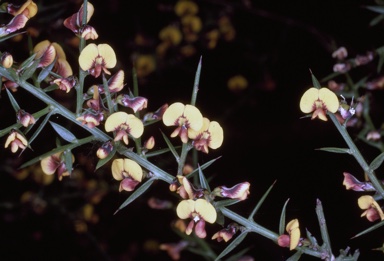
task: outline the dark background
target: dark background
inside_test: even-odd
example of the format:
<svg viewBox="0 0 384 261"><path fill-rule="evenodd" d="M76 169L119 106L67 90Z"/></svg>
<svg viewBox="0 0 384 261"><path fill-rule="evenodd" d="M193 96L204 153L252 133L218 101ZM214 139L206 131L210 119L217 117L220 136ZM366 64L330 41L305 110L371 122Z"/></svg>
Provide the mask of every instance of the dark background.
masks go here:
<svg viewBox="0 0 384 261"><path fill-rule="evenodd" d="M338 250L350 246L352 252L359 248L362 260L381 260L384 254L370 249L381 246L383 239L382 233L376 231L360 238L350 238L372 224L359 216L362 212L357 205L358 193L346 191L342 183L344 170L362 178L362 170L351 156L316 151L321 147L345 147L343 140L331 122L303 119L299 107L299 101L303 92L312 85L309 69L320 79L331 73L334 61L330 54L339 46L346 46L351 57L379 47L382 43L382 24L370 28L369 23L377 14L364 9L363 5L376 5L371 1L213 1L197 1L202 18L213 19L223 13L228 13L238 34L233 42L219 42L216 48L211 50L199 44L197 54L188 58L172 56L152 73L140 81L140 94L149 99L149 108L154 110L163 104L178 101L188 103L198 62L202 56L202 69L199 92L196 105L210 120L217 120L223 127L225 136L223 147L206 155L201 155L200 161L204 163L217 156L222 157L204 173L213 177L212 187L250 181L250 199L230 208L247 217L266 190L276 181L273 190L255 217L255 221L277 232L282 207L288 198L287 219L299 218L302 234L307 229L321 242L315 208L317 198L323 203L334 254L338 255ZM176 242L179 238L169 230L168 222L174 218L174 212L167 213L149 209L145 204L146 198L153 194L163 198L169 197L166 184L159 184L142 198L113 216L114 212L130 194L118 191L113 180L108 180L111 187L97 208L100 220L97 224L90 225L88 234L77 234L73 229L71 210L84 202L70 202L64 213L58 207L51 207L42 216L20 206L7 208L7 203L17 200L25 190L40 190L26 181L17 181L6 171L1 179L3 203L0 254L4 253L4 260L119 260L169 259L165 253L144 248L149 239L159 242ZM95 13L90 22L100 35L97 43L109 43L115 50L121 67L129 76L134 55L138 53L154 54L160 30L177 19L173 12L174 1L116 1L91 1L95 7ZM292 253L253 233L247 237L242 247L252 246L249 254L257 260L286 260ZM229 77L239 73L246 75L250 85L244 92L236 93L229 91L226 84ZM58 197L68 189L68 179L54 183L44 192L44 197ZM54 40L71 33L59 26L60 36L48 25L39 37ZM144 48L135 46L133 38L138 32L147 35L151 43ZM77 11L79 5L69 2L58 16L62 19ZM356 141L369 161L380 152ZM2 96L1 115L5 122L13 122L6 112L8 100ZM196 256L182 251L182 260L201 260ZM5 164L9 164L10 153L2 152ZM224 242L214 246L218 254L225 246ZM107 170L91 174L107 177ZM302 260L318 260L304 255ZM85 155L95 164L94 156ZM28 152L26 157L34 155Z"/></svg>

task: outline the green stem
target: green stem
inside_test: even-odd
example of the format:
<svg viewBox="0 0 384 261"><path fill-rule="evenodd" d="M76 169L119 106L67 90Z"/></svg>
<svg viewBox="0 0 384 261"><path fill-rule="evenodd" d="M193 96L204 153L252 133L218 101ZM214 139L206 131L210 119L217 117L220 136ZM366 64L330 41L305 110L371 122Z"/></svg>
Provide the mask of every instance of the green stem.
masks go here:
<svg viewBox="0 0 384 261"><path fill-rule="evenodd" d="M184 168L186 158L189 150L190 150L190 146L189 143L183 143L182 147L181 154L178 161L178 166L177 175L183 175L183 166Z"/></svg>
<svg viewBox="0 0 384 261"><path fill-rule="evenodd" d="M350 152L355 158L369 178L377 192L381 195L382 198L384 198L384 189L382 184L376 177L375 172L371 169L358 149L348 133L345 126L341 125L335 115L331 113L328 113L328 114L339 132L342 136L347 144L350 150Z"/></svg>
<svg viewBox="0 0 384 261"><path fill-rule="evenodd" d="M331 245L325 218L322 205L320 200L318 199L317 198L316 207L316 213L318 218L320 230L323 241L323 246L328 254L329 257L333 256L332 255Z"/></svg>

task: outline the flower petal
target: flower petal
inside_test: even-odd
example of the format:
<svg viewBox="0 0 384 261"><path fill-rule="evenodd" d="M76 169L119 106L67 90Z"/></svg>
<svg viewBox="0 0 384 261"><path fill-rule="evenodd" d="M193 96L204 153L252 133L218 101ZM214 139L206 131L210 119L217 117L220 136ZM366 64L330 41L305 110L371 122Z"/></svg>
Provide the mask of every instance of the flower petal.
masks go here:
<svg viewBox="0 0 384 261"><path fill-rule="evenodd" d="M88 69L92 68L95 58L99 55L99 51L97 46L93 43L89 44L84 48L80 54L79 59L79 64L82 70L85 71L90 70Z"/></svg>
<svg viewBox="0 0 384 261"><path fill-rule="evenodd" d="M373 197L368 195L363 195L365 196L361 196L358 200L358 206L362 209L367 209L371 206L374 201Z"/></svg>
<svg viewBox="0 0 384 261"><path fill-rule="evenodd" d="M126 123L128 118L128 114L124 112L120 111L121 112L116 112L110 115L107 119L105 123L105 130L108 132L114 131L117 128L122 124L124 124Z"/></svg>
<svg viewBox="0 0 384 261"><path fill-rule="evenodd" d="M223 135L223 130L219 123L215 121L211 121L213 122L210 122L209 128L208 130L211 135L211 139L209 143L209 147L213 149L217 149L218 148L222 145L224 136Z"/></svg>
<svg viewBox="0 0 384 261"><path fill-rule="evenodd" d="M128 159L124 159L124 171L128 173L131 177L133 179L139 182L141 182L143 177L143 171L140 165L136 162L132 160Z"/></svg>
<svg viewBox="0 0 384 261"><path fill-rule="evenodd" d="M58 153L52 155L41 160L40 164L42 169L45 174L50 175L54 174L56 170L59 166L60 165L60 161L59 160L62 152L58 152Z"/></svg>
<svg viewBox="0 0 384 261"><path fill-rule="evenodd" d="M107 44L100 44L96 47L98 48L98 53L104 60L106 69L107 68L112 68L116 66L117 61L115 53L111 46Z"/></svg>
<svg viewBox="0 0 384 261"><path fill-rule="evenodd" d="M315 101L318 100L319 96L319 91L317 88L313 87L312 87L305 92L301 98L300 103L300 110L305 113L309 113L313 111L314 110L314 106L313 106Z"/></svg>
<svg viewBox="0 0 384 261"><path fill-rule="evenodd" d="M111 168L112 172L113 178L119 181L123 179L123 177L122 173L124 170L124 159L115 159L112 164Z"/></svg>
<svg viewBox="0 0 384 261"><path fill-rule="evenodd" d="M130 129L129 133L135 138L139 138L143 133L144 129L144 126L141 120L134 115L133 114L129 114L127 117L126 122Z"/></svg>
<svg viewBox="0 0 384 261"><path fill-rule="evenodd" d="M192 105L186 105L185 108L184 112L184 116L188 119L189 125L190 123L189 128L190 128L197 131L198 130L200 130L203 125L203 117L199 109Z"/></svg>
<svg viewBox="0 0 384 261"><path fill-rule="evenodd" d="M182 116L184 111L185 105L179 102L177 102L172 104L166 109L166 110L163 115L163 123L167 126L174 126L178 124L176 122L179 117Z"/></svg>
<svg viewBox="0 0 384 261"><path fill-rule="evenodd" d="M197 199L195 202L195 208L197 213L206 221L210 223L214 223L215 222L217 217L217 213L215 209L211 203L204 199Z"/></svg>
<svg viewBox="0 0 384 261"><path fill-rule="evenodd" d="M319 90L319 99L323 101L327 108L327 110L333 113L337 112L337 111L339 107L339 100L334 92L333 92L327 88L324 87Z"/></svg>
<svg viewBox="0 0 384 261"><path fill-rule="evenodd" d="M194 211L195 201L188 199L190 200L182 200L178 205L176 210L178 217L182 219L186 219L189 218Z"/></svg>

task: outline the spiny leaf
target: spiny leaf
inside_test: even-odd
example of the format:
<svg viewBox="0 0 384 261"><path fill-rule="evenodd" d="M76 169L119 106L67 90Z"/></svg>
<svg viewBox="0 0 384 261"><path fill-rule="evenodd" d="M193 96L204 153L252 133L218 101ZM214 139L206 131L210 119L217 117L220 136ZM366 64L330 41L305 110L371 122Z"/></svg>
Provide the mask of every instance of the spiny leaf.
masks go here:
<svg viewBox="0 0 384 261"><path fill-rule="evenodd" d="M223 200L217 201L215 203L215 207L217 208L226 207L237 203L241 201L242 200L236 199L227 199Z"/></svg>
<svg viewBox="0 0 384 261"><path fill-rule="evenodd" d="M14 69L10 68L8 68L8 69L1 66L0 67L0 75L4 77L9 80L14 81L18 81L18 76L15 71Z"/></svg>
<svg viewBox="0 0 384 261"><path fill-rule="evenodd" d="M352 154L349 148L344 148L328 147L323 147L325 148L320 148L316 150L331 152L336 153L341 153Z"/></svg>
<svg viewBox="0 0 384 261"><path fill-rule="evenodd" d="M94 139L94 136L90 136L80 140L79 139L77 143L72 143L62 146L56 148L52 150L34 158L26 162L19 167L19 169L22 169L35 163L39 161L56 153L61 152L65 150L71 150L75 148L91 141Z"/></svg>
<svg viewBox="0 0 384 261"><path fill-rule="evenodd" d="M279 227L279 233L280 235L284 234L286 225L286 208L288 203L290 199L287 199L283 207L280 218Z"/></svg>
<svg viewBox="0 0 384 261"><path fill-rule="evenodd" d="M296 253L291 256L291 257L286 260L287 261L298 261L302 255L304 253L300 251L297 251Z"/></svg>
<svg viewBox="0 0 384 261"><path fill-rule="evenodd" d="M213 163L218 159L221 157L216 157L218 158L213 159L206 163L200 166L200 169L203 170L205 169ZM188 178L196 174L199 170L198 168L194 170L186 176Z"/></svg>
<svg viewBox="0 0 384 261"><path fill-rule="evenodd" d="M384 220L382 221L378 223L377 223L369 228L359 233L352 237L352 239L368 233L374 230L375 230L380 227L384 225Z"/></svg>
<svg viewBox="0 0 384 261"><path fill-rule="evenodd" d="M263 203L269 194L273 187L276 182L275 180L272 185L269 188L264 194L261 199L260 199L255 207L249 216L248 220L253 220L253 218L256 213Z"/></svg>
<svg viewBox="0 0 384 261"><path fill-rule="evenodd" d="M169 148L165 148L163 149L162 149L154 151L149 152L144 155L148 158L161 155L170 151L170 149ZM180 148L180 146L178 146L173 148L177 149L175 148Z"/></svg>
<svg viewBox="0 0 384 261"><path fill-rule="evenodd" d="M365 8L369 10L377 13L384 14L384 6L365 6Z"/></svg>
<svg viewBox="0 0 384 261"><path fill-rule="evenodd" d="M210 193L211 193L211 190L209 184L202 171L200 167L201 166L198 166L199 174L199 179L201 187L205 189Z"/></svg>
<svg viewBox="0 0 384 261"><path fill-rule="evenodd" d="M43 128L46 124L51 116L54 112L55 111L52 111L48 113L41 124L40 123L37 129L30 138L29 141L30 145L33 141L38 135L42 130Z"/></svg>
<svg viewBox="0 0 384 261"><path fill-rule="evenodd" d="M14 98L10 91L9 92L8 88L5 88L8 96L12 105L12 106L16 113L20 110L20 107L17 102Z"/></svg>
<svg viewBox="0 0 384 261"><path fill-rule="evenodd" d="M37 82L39 83L43 81L50 73L51 72L56 61L56 58L55 61L51 63L51 64L46 67L42 69L37 78Z"/></svg>
<svg viewBox="0 0 384 261"><path fill-rule="evenodd" d="M248 247L244 249L235 254L230 257L225 260L227 261L235 261L240 260L242 256L250 250L250 247Z"/></svg>
<svg viewBox="0 0 384 261"><path fill-rule="evenodd" d="M121 204L119 208L116 210L114 214L115 214L122 209L128 205L144 193L152 184L155 180L155 178L151 178L148 180L132 193L129 198L125 200L123 204Z"/></svg>
<svg viewBox="0 0 384 261"><path fill-rule="evenodd" d="M166 142L168 147L174 156L177 162L178 162L180 157L179 156L175 149L175 148L166 135L161 131L163 137Z"/></svg>
<svg viewBox="0 0 384 261"><path fill-rule="evenodd" d="M315 88L320 89L321 87L321 85L317 79L312 72L313 71L310 71L313 85Z"/></svg>
<svg viewBox="0 0 384 261"><path fill-rule="evenodd" d="M374 26L381 22L384 18L384 14L381 14L379 15L374 18L369 22L369 26Z"/></svg>
<svg viewBox="0 0 384 261"><path fill-rule="evenodd" d="M77 139L70 131L58 124L50 121L49 122L55 130L60 136L62 138L68 142L73 143L74 143L78 140Z"/></svg>
<svg viewBox="0 0 384 261"><path fill-rule="evenodd" d="M215 260L216 261L220 260L220 258L221 258L229 253L243 241L248 233L248 231L244 231L229 244L219 255Z"/></svg>
<svg viewBox="0 0 384 261"><path fill-rule="evenodd" d="M384 158L384 152L380 154L371 162L371 163L369 167L371 168L369 169L375 170L379 168L383 162Z"/></svg>

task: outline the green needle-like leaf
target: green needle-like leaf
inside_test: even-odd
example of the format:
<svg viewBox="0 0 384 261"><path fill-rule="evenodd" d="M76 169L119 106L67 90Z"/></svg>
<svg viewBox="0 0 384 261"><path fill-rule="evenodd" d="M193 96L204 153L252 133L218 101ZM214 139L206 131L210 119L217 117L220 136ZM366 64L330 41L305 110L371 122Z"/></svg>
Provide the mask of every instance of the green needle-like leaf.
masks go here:
<svg viewBox="0 0 384 261"><path fill-rule="evenodd" d="M161 131L162 135L164 139L167 144L168 147L174 156L177 162L178 162L180 157L176 151L175 147L173 145L165 134Z"/></svg>
<svg viewBox="0 0 384 261"><path fill-rule="evenodd" d="M37 78L37 82L40 83L45 79L47 78L47 77L50 73L51 72L56 61L56 58L55 61L51 63L51 64L46 67L42 69Z"/></svg>
<svg viewBox="0 0 384 261"><path fill-rule="evenodd" d="M39 161L56 153L67 150L72 150L72 149L82 145L91 142L93 139L94 141L94 136L90 136L79 140L78 141L77 143L72 143L62 146L61 146L43 154L28 161L23 164L18 168L21 169L22 169L35 163Z"/></svg>
<svg viewBox="0 0 384 261"><path fill-rule="evenodd" d="M241 201L242 200L236 199L226 199L224 200L216 201L214 205L215 205L216 208L226 207L232 205L233 205Z"/></svg>
<svg viewBox="0 0 384 261"><path fill-rule="evenodd" d="M9 92L8 88L5 88L8 96L13 108L14 109L16 113L20 110L20 107L17 102L14 98L10 91Z"/></svg>
<svg viewBox="0 0 384 261"><path fill-rule="evenodd" d="M384 14L384 6L365 6L365 8L369 10L377 13Z"/></svg>
<svg viewBox="0 0 384 261"><path fill-rule="evenodd" d="M200 166L200 169L203 170L205 169L221 157L216 157L218 158L213 159L206 163ZM194 170L186 176L187 178L191 177L197 173L198 170L199 172L199 168L198 168Z"/></svg>
<svg viewBox="0 0 384 261"><path fill-rule="evenodd" d="M241 257L245 255L251 248L249 247L247 248L246 248L242 250L237 253L226 259L226 261L236 261L241 259Z"/></svg>
<svg viewBox="0 0 384 261"><path fill-rule="evenodd" d="M341 153L352 154L349 148L345 148L329 147L323 147L325 148L320 148L316 150L331 152L336 153Z"/></svg>
<svg viewBox="0 0 384 261"><path fill-rule="evenodd" d="M29 141L29 143L30 145L39 134L42 130L48 121L51 116L54 112L55 111L52 111L48 113L44 119L39 125L37 129L30 138Z"/></svg>
<svg viewBox="0 0 384 261"><path fill-rule="evenodd" d="M245 238L249 231L244 231L230 243L219 255L215 260L219 260L223 257L229 253L242 242Z"/></svg>
<svg viewBox="0 0 384 261"><path fill-rule="evenodd" d="M288 203L290 199L287 199L283 207L280 218L279 227L279 234L281 235L285 233L286 221L286 208Z"/></svg>
<svg viewBox="0 0 384 261"><path fill-rule="evenodd" d="M370 169L375 170L379 168L383 162L384 158L384 152L379 155L372 161L370 165Z"/></svg>
<svg viewBox="0 0 384 261"><path fill-rule="evenodd" d="M38 67L39 63L39 60L36 60L34 61L22 71L21 75L21 79L26 80L32 77L32 76L35 72Z"/></svg>
<svg viewBox="0 0 384 261"><path fill-rule="evenodd" d="M155 180L155 178L151 178L144 183L131 194L127 200L122 204L120 206L115 212L114 214L115 214L122 209L131 203L145 192L152 184Z"/></svg>
<svg viewBox="0 0 384 261"><path fill-rule="evenodd" d="M352 239L366 234L374 230L375 230L380 227L384 225L384 220L380 222L379 222L365 230L359 233L352 237Z"/></svg>
<svg viewBox="0 0 384 261"><path fill-rule="evenodd" d="M198 166L199 174L199 179L201 187L205 189L210 193L211 193L211 189L210 188L209 183L205 177L200 167L201 166Z"/></svg>
<svg viewBox="0 0 384 261"><path fill-rule="evenodd" d="M321 85L317 79L312 72L313 71L310 71L313 85L315 88L320 89L321 87Z"/></svg>
<svg viewBox="0 0 384 261"><path fill-rule="evenodd" d="M302 255L303 253L301 251L297 251L297 252L287 259L286 261L298 261Z"/></svg>
<svg viewBox="0 0 384 261"><path fill-rule="evenodd" d="M50 121L49 122L55 130L60 136L62 138L68 142L73 143L74 143L78 140L77 139L70 131L58 124Z"/></svg>
<svg viewBox="0 0 384 261"><path fill-rule="evenodd" d="M264 194L261 199L260 199L255 207L249 216L249 220L253 220L253 218L256 213L259 209L269 194L273 187L276 182L275 180L272 185L269 188Z"/></svg>

